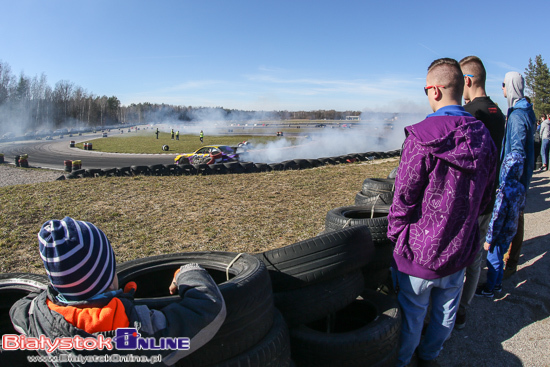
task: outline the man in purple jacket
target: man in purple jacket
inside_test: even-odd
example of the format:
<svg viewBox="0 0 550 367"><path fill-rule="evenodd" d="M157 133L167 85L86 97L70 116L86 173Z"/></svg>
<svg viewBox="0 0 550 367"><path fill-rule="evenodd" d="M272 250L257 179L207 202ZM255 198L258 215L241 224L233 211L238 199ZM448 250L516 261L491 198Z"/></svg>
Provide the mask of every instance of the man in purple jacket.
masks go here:
<svg viewBox="0 0 550 367"><path fill-rule="evenodd" d="M479 250L479 231L477 218L491 199L497 156L496 149L489 132L483 123L465 111L461 104L464 81L463 74L457 61L449 58L434 60L428 69L425 91L433 112L425 120L405 128L406 137L396 178L394 199L388 217L388 237L395 243L393 272L403 317L398 366L408 365L416 349L419 366L432 365L453 328L464 278L464 269L471 264ZM424 320L431 300L432 306L429 323L424 338L420 341Z"/></svg>

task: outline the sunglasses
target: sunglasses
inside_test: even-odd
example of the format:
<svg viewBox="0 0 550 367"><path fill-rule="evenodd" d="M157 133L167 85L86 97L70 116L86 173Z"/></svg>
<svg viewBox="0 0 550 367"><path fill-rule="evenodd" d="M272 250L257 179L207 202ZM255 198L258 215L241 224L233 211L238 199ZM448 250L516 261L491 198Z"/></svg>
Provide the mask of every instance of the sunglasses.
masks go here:
<svg viewBox="0 0 550 367"><path fill-rule="evenodd" d="M505 83L503 82L502 84L502 88L505 88Z"/></svg>
<svg viewBox="0 0 550 367"><path fill-rule="evenodd" d="M467 76L471 78L475 77L473 76L475 75L467 74L463 74L463 76Z"/></svg>
<svg viewBox="0 0 550 367"><path fill-rule="evenodd" d="M427 97L428 94L428 90L434 88L445 88L444 86L440 85L432 85L424 87L424 91Z"/></svg>

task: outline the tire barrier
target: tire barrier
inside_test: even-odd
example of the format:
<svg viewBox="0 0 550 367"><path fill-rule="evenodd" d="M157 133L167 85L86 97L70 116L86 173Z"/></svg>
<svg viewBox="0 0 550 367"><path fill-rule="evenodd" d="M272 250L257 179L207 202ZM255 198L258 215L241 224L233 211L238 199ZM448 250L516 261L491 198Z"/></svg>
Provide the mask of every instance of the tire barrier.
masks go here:
<svg viewBox="0 0 550 367"><path fill-rule="evenodd" d="M387 216L389 212L389 205L380 205L371 203L360 206L352 206L336 208L329 211L326 216L325 223L325 231L329 233L342 227L367 226L370 230L375 251L371 262L362 268L366 289L377 289L382 285L392 285L389 281L389 269L392 262L394 245L387 237L387 231L388 223Z"/></svg>
<svg viewBox="0 0 550 367"><path fill-rule="evenodd" d="M174 273L182 264L197 263L207 270L218 285L226 304L227 315L223 324L211 341L181 361L184 366L198 366L215 365L219 362L234 358L252 349L268 337L276 325L281 323L282 317L277 317L273 303L273 297L269 275L265 266L261 261L248 254L240 254L229 252L191 252L155 256L131 261L117 265L117 273L121 287L130 281L134 281L139 285L135 294L135 304L144 304L152 308L159 309L179 300L179 296L169 296L167 285L172 281ZM257 367L270 364L252 364Z"/></svg>
<svg viewBox="0 0 550 367"><path fill-rule="evenodd" d="M365 291L357 299L347 306L328 317L290 329L292 360L299 366L325 367L340 366L394 366L397 361L401 323L401 314L396 298L373 291Z"/></svg>
<svg viewBox="0 0 550 367"><path fill-rule="evenodd" d="M72 148L74 148L76 143L75 141L70 141L69 147Z"/></svg>
<svg viewBox="0 0 550 367"><path fill-rule="evenodd" d="M167 145L163 145L162 148L163 151L169 151L169 146Z"/></svg>
<svg viewBox="0 0 550 367"><path fill-rule="evenodd" d="M104 174L93 171L96 173L87 175L80 173L75 174L75 171L81 171L81 160L73 160L72 171L67 178L71 178L107 176L128 176L143 175L156 176L179 175L203 175L236 173L236 174L290 170L299 170L344 163L348 163L355 159L355 161L366 161L382 157L381 153L368 152L364 153L349 154L337 157L327 157L315 159L297 159L289 160L278 163L259 163L234 161L221 163L207 164L203 163L194 165L188 164L175 165L177 164L142 166L136 165L131 167L117 168L117 172L112 171L108 174ZM385 156L399 156L400 150L385 153ZM91 143L84 143L84 150L91 150ZM361 204L370 202L366 198L362 198ZM16 155L16 166L19 166L19 157ZM388 199L383 199L383 204Z"/></svg>
<svg viewBox="0 0 550 367"><path fill-rule="evenodd" d="M8 273L4 274L0 274L0 334L18 334L18 332L14 329L8 312L15 302L33 292L46 289L48 283L48 279L45 275L41 275L26 273ZM21 350L14 350L2 353L2 364L6 366L24 366L28 365L27 356L39 356L36 352ZM44 364L39 364L39 366L44 366Z"/></svg>
<svg viewBox="0 0 550 367"><path fill-rule="evenodd" d="M72 172L72 168L73 162L70 160L65 160L64 163L64 171L67 172L71 173Z"/></svg>
<svg viewBox="0 0 550 367"><path fill-rule="evenodd" d="M299 288L342 275L364 266L370 262L374 254L374 248L369 229L365 226L356 226L349 228L341 229L330 232L283 247L254 255L265 263L269 272L274 293Z"/></svg>

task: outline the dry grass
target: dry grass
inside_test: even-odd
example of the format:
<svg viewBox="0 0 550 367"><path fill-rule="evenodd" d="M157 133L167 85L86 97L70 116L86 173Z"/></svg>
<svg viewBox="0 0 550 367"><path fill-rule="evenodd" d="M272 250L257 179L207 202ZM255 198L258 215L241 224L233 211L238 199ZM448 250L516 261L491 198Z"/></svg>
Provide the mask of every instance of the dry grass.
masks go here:
<svg viewBox="0 0 550 367"><path fill-rule="evenodd" d="M398 163L397 157L369 163L359 163L321 167L307 170L235 175L156 177L142 176L127 178L95 178L60 181L30 185L8 186L0 189L0 272L24 272L45 273L38 252L37 234L43 222L68 216L93 223L105 232L114 247L118 262L154 255L185 251L215 251L258 252L280 247L315 236L324 230L324 221L327 211L336 207L352 205L365 177L385 177Z"/></svg>

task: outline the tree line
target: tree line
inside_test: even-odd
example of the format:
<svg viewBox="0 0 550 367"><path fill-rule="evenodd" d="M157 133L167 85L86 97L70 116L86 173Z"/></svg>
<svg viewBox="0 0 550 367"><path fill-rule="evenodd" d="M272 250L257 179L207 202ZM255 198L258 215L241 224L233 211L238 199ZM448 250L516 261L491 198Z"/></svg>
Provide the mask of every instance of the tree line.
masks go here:
<svg viewBox="0 0 550 367"><path fill-rule="evenodd" d="M29 77L22 72L16 77L8 64L0 60L0 130L5 130L16 124L23 126L30 130L46 125L54 127L83 125L90 126L112 125L123 123L133 124L169 121L191 122L204 119L234 121L267 120L291 120L295 119L312 120L343 120L348 116L359 116L361 111L316 110L312 111L248 111L218 107L200 107L147 103L132 104L124 107L116 96L109 97L96 95L68 80L60 80L53 87L49 85L44 72L39 76ZM550 113L550 72L541 55L536 55L534 62L530 57L528 66L525 70L526 92L533 102L536 115Z"/></svg>

